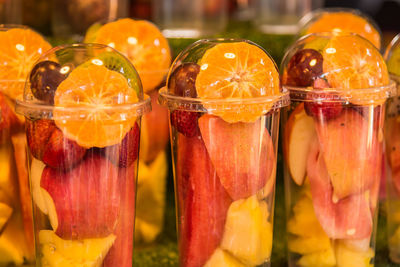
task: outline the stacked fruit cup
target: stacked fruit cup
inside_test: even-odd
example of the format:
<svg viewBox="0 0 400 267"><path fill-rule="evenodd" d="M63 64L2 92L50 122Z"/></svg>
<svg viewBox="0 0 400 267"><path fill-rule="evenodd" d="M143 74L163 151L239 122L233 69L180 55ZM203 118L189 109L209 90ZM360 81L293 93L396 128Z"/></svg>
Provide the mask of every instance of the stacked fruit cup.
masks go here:
<svg viewBox="0 0 400 267"><path fill-rule="evenodd" d="M0 34L2 42L0 46L0 141L0 265L6 265L10 264L19 265L34 261L34 243L32 219L32 208L26 164L26 138L24 132L24 118L14 112L16 99L22 95L26 76L37 58L51 47L40 35L27 27L15 25L0 25Z"/></svg>
<svg viewBox="0 0 400 267"><path fill-rule="evenodd" d="M392 79L397 83L397 96L391 97L387 103L386 111L385 130L386 152L386 172L387 212L388 234L388 241L389 255L391 260L396 263L400 263L400 95L399 97L400 89L400 35L397 35L386 50L385 57L387 61L388 69Z"/></svg>
<svg viewBox="0 0 400 267"><path fill-rule="evenodd" d="M278 131L280 107L288 104L288 95L281 90L277 68L274 62L264 50L255 44L246 40L226 39L201 40L190 46L179 55L171 68L167 81L168 87L160 90L160 101L169 108L177 214L178 235L180 266L269 266L272 246L273 213Z"/></svg>
<svg viewBox="0 0 400 267"><path fill-rule="evenodd" d="M134 229L136 185L141 115L150 109L150 98L145 99L137 72L126 58L108 46L96 44L77 44L57 47L42 55L35 64L26 83L23 99L17 102L16 111L25 116L27 141L29 150L29 173L31 193L33 201L34 231L35 235L37 266L117 266L126 267L132 265L132 257Z"/></svg>
<svg viewBox="0 0 400 267"><path fill-rule="evenodd" d="M142 82L144 92L151 97L152 111L143 116L142 123L138 180L135 237L135 241L147 243L155 240L158 235L162 230L164 219L166 184L166 180L168 173L166 146L169 138L168 119L167 109L157 104L158 90L162 85L171 63L171 55L168 42L155 25L147 21L125 18L106 23L95 23L88 30L85 38L85 42L99 43L111 46L127 57L137 70Z"/></svg>
<svg viewBox="0 0 400 267"><path fill-rule="evenodd" d="M390 82L386 65L378 50L368 41L355 34L321 33L308 35L298 40L285 55L282 66L282 85L290 91L292 104L283 114L283 148L285 163L285 185L289 258L289 266L349 266L373 266L379 185L383 167L383 125L385 101L394 90L394 84Z"/></svg>

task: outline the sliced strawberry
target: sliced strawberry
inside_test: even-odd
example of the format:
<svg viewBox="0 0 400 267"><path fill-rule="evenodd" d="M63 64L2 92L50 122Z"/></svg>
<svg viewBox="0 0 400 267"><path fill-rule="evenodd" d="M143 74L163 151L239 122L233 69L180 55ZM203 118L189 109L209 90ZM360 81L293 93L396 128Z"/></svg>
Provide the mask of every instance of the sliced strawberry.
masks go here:
<svg viewBox="0 0 400 267"><path fill-rule="evenodd" d="M56 128L55 124L53 120L44 119L34 120L27 119L26 122L27 140L28 146L32 155L37 159L42 160L45 148L48 141L53 132Z"/></svg>
<svg viewBox="0 0 400 267"><path fill-rule="evenodd" d="M342 103L337 101L338 100L330 100L333 96L328 94L327 92L325 97L327 100L322 100L312 99L312 95L310 95L304 105L307 115L314 117L320 121L325 121L333 119L337 117L342 113L343 107Z"/></svg>
<svg viewBox="0 0 400 267"><path fill-rule="evenodd" d="M227 211L232 200L222 186L209 157L205 146L202 140L196 137L188 138L181 134L178 134L176 175L178 200L179 210L179 237L180 257L181 266L188 267L199 267L204 265L219 245L223 234Z"/></svg>
<svg viewBox="0 0 400 267"><path fill-rule="evenodd" d="M176 110L171 112L171 125L175 127L179 132L183 134L187 137L193 137L199 134L198 126L198 122L199 114L198 112L193 112L180 110Z"/></svg>

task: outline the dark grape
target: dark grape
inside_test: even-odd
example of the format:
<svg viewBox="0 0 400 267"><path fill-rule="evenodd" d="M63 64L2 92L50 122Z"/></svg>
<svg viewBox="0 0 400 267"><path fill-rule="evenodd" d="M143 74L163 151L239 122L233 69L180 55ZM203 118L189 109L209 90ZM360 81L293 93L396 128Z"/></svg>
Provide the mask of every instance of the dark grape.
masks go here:
<svg viewBox="0 0 400 267"><path fill-rule="evenodd" d="M33 94L36 98L45 102L49 104L54 104L54 95L56 90L58 86L68 75L69 71L64 71L67 73L63 73L61 67L58 63L51 61L42 61L35 65L31 72L30 76L31 90Z"/></svg>
<svg viewBox="0 0 400 267"><path fill-rule="evenodd" d="M200 70L200 66L195 63L184 63L174 70L174 71L170 77L168 83L169 90L175 95L179 96L188 97L193 97L193 98L197 97L197 94L195 86L196 77Z"/></svg>
<svg viewBox="0 0 400 267"><path fill-rule="evenodd" d="M302 49L295 53L288 63L286 73L284 76L283 83L285 85L303 87L312 85L314 80L322 75L323 71L323 58L321 54L317 51L313 49Z"/></svg>

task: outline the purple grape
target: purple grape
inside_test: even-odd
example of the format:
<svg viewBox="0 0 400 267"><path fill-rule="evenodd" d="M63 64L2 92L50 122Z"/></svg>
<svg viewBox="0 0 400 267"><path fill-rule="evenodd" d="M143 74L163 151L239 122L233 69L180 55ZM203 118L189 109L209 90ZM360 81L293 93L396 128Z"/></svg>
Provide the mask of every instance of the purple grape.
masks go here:
<svg viewBox="0 0 400 267"><path fill-rule="evenodd" d="M185 97L193 97L193 98L197 97L197 94L195 86L195 82L198 74L200 70L200 66L195 63L184 63L174 70L168 82L168 86L170 91L175 95Z"/></svg>

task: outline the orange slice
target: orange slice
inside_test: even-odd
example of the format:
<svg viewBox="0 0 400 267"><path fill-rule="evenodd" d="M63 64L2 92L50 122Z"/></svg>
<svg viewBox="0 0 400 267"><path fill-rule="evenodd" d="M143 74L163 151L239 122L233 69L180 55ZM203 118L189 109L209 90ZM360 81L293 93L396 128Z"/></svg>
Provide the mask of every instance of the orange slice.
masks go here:
<svg viewBox="0 0 400 267"><path fill-rule="evenodd" d="M155 25L147 21L139 20L134 20L127 18L106 24L99 29L95 34L94 42L108 45L114 48L126 56L132 63L138 72L142 82L144 91L148 92L152 90L162 82L167 72L171 62L171 54L168 43L166 39Z"/></svg>
<svg viewBox="0 0 400 267"><path fill-rule="evenodd" d="M372 43L380 50L381 44L381 38L380 33L376 30L374 26L370 24L367 20L355 14L347 12L328 12L323 14L313 23L309 27L306 32L307 34L312 33L325 32L329 32L333 31L338 32L350 32L358 34L368 40Z"/></svg>
<svg viewBox="0 0 400 267"><path fill-rule="evenodd" d="M51 48L51 46L48 42L44 40L42 36L30 29L18 28L14 28L0 33L0 90L10 97L14 99L23 94L24 86L27 76L33 65L39 56Z"/></svg>
<svg viewBox="0 0 400 267"><path fill-rule="evenodd" d="M355 35L339 35L333 37L324 49L323 52L323 72L326 73L326 77L331 87L341 89L361 89L385 86L389 83L389 78L387 68L383 58L379 52L374 46Z"/></svg>
<svg viewBox="0 0 400 267"><path fill-rule="evenodd" d="M233 43L224 43L218 44L207 51L202 58L200 63L201 67L195 83L197 93L200 98L206 100L224 99L229 100L236 100L279 95L280 93L279 76L275 64L267 54L260 48L254 45L244 42L237 42ZM219 116L228 122L235 122L240 121L249 122L254 121L274 104L271 102L264 105L257 105L253 107L243 107L239 110L233 110L229 111L229 105L221 108L221 110L215 110L214 114ZM206 103L202 104L207 107Z"/></svg>
<svg viewBox="0 0 400 267"><path fill-rule="evenodd" d="M63 107L80 110L78 115L76 111L71 113L58 109L54 109L53 116L56 124L68 138L74 140L81 146L86 148L95 147L104 147L116 144L120 142L135 123L136 119L135 115L129 114L113 109L105 109L121 104L131 104L139 101L134 89L129 86L125 77L120 73L110 70L103 66L93 65L83 67L79 67L73 70L67 78L57 88L54 99L54 103L56 107Z"/></svg>

